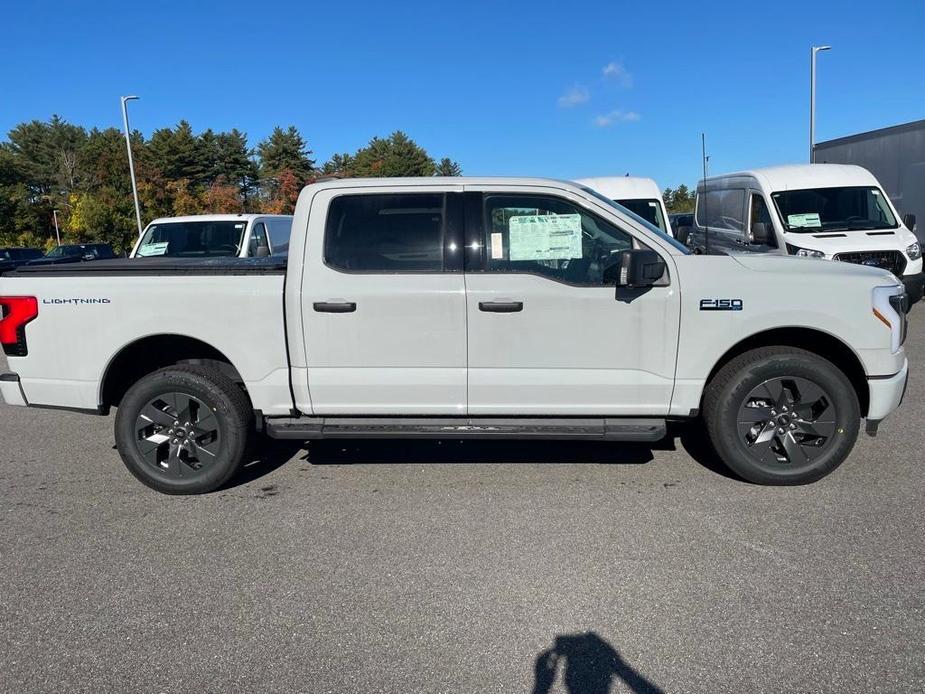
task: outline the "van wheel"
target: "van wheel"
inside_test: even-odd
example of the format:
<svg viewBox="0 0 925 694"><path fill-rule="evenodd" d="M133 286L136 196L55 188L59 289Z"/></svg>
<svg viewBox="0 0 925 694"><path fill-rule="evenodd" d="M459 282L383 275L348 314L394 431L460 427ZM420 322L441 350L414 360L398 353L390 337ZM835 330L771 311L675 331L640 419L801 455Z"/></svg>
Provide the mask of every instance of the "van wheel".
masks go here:
<svg viewBox="0 0 925 694"><path fill-rule="evenodd" d="M151 373L131 387L119 405L115 421L115 437L118 450L127 469L144 484L160 492L170 494L196 494L212 491L226 483L240 468L244 461L253 425L253 412L248 398L242 390L218 370L200 366L173 366Z"/></svg>
<svg viewBox="0 0 925 694"><path fill-rule="evenodd" d="M711 442L722 460L730 469L746 480L764 485L796 485L814 482L829 474L845 460L856 442L860 425L860 410L857 395L844 373L828 361L802 349L783 347L755 349L737 357L721 369L707 386L704 395L704 418Z"/></svg>

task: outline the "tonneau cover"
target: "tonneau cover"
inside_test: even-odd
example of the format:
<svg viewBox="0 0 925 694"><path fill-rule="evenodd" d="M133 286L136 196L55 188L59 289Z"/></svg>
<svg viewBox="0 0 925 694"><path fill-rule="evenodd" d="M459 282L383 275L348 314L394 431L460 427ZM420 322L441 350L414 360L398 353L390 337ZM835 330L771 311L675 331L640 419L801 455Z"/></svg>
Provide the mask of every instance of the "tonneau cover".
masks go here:
<svg viewBox="0 0 925 694"><path fill-rule="evenodd" d="M127 258L68 263L55 265L22 266L11 272L5 273L4 277L45 275L64 276L95 275L206 275L285 274L287 259L284 255L256 258L216 257L210 258L185 258L163 257Z"/></svg>

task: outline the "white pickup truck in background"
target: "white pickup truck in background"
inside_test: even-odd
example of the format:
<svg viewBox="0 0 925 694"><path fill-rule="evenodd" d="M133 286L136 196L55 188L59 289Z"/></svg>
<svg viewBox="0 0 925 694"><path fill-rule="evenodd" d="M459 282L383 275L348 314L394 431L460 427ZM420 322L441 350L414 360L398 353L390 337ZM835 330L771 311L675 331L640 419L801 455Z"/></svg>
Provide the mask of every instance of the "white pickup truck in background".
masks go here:
<svg viewBox="0 0 925 694"><path fill-rule="evenodd" d="M524 178L430 178L426 179L351 179L314 184L302 190L295 213L288 257L119 260L46 268L23 268L0 278L0 338L12 373L0 375L0 392L7 404L106 411L116 406L115 438L124 463L139 480L164 493L197 493L219 488L240 468L254 431L295 439L370 437L530 437L652 441L665 437L667 421L701 419L720 458L743 478L766 485L811 483L832 471L849 455L865 417L869 434L900 404L909 371L904 348L906 298L901 284L886 270L845 263L808 263L772 255L696 256L661 230L588 188L569 182Z"/></svg>
<svg viewBox="0 0 925 694"><path fill-rule="evenodd" d="M159 218L152 221L138 239L129 257L184 257L188 258L207 257L261 257L273 255L285 256L288 251L292 216L284 215L243 214L214 214Z"/></svg>

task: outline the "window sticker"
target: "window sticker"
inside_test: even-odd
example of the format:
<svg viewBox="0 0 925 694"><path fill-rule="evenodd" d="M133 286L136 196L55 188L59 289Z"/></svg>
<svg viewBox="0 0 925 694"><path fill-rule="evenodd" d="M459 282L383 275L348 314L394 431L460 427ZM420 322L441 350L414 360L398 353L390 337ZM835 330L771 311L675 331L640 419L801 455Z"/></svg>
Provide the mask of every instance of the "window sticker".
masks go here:
<svg viewBox="0 0 925 694"><path fill-rule="evenodd" d="M491 259L503 259L503 234L499 232L495 232L491 234Z"/></svg>
<svg viewBox="0 0 925 694"><path fill-rule="evenodd" d="M137 257L159 256L166 254L169 242L160 242L156 243L152 243L141 245L136 254Z"/></svg>
<svg viewBox="0 0 925 694"><path fill-rule="evenodd" d="M822 226L819 213L802 213L798 214L792 214L788 215L788 225L795 227L820 227Z"/></svg>
<svg viewBox="0 0 925 694"><path fill-rule="evenodd" d="M574 259L582 257L582 234L580 214L517 216L509 218L509 257L510 261Z"/></svg>

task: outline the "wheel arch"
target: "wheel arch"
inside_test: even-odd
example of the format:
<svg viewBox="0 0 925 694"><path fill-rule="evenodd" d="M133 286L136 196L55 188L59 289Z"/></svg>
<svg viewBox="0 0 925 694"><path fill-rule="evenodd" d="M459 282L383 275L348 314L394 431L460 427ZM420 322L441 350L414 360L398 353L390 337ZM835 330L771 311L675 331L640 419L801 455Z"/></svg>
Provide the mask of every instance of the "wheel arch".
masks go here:
<svg viewBox="0 0 925 694"><path fill-rule="evenodd" d="M716 362L708 375L706 383L710 383L720 369L736 357L752 349L779 346L804 349L830 361L845 374L857 394L862 416L866 416L869 408L870 396L866 373L859 357L850 346L836 336L817 328L797 327L787 327L764 330L744 338L727 350Z"/></svg>
<svg viewBox="0 0 925 694"><path fill-rule="evenodd" d="M243 380L238 370L224 353L206 342L186 335L170 333L159 333L142 337L124 345L112 356L104 369L98 397L101 408L106 409L112 406L117 406L131 385L150 373L166 367L181 364L203 364L219 369L233 381L242 386Z"/></svg>

